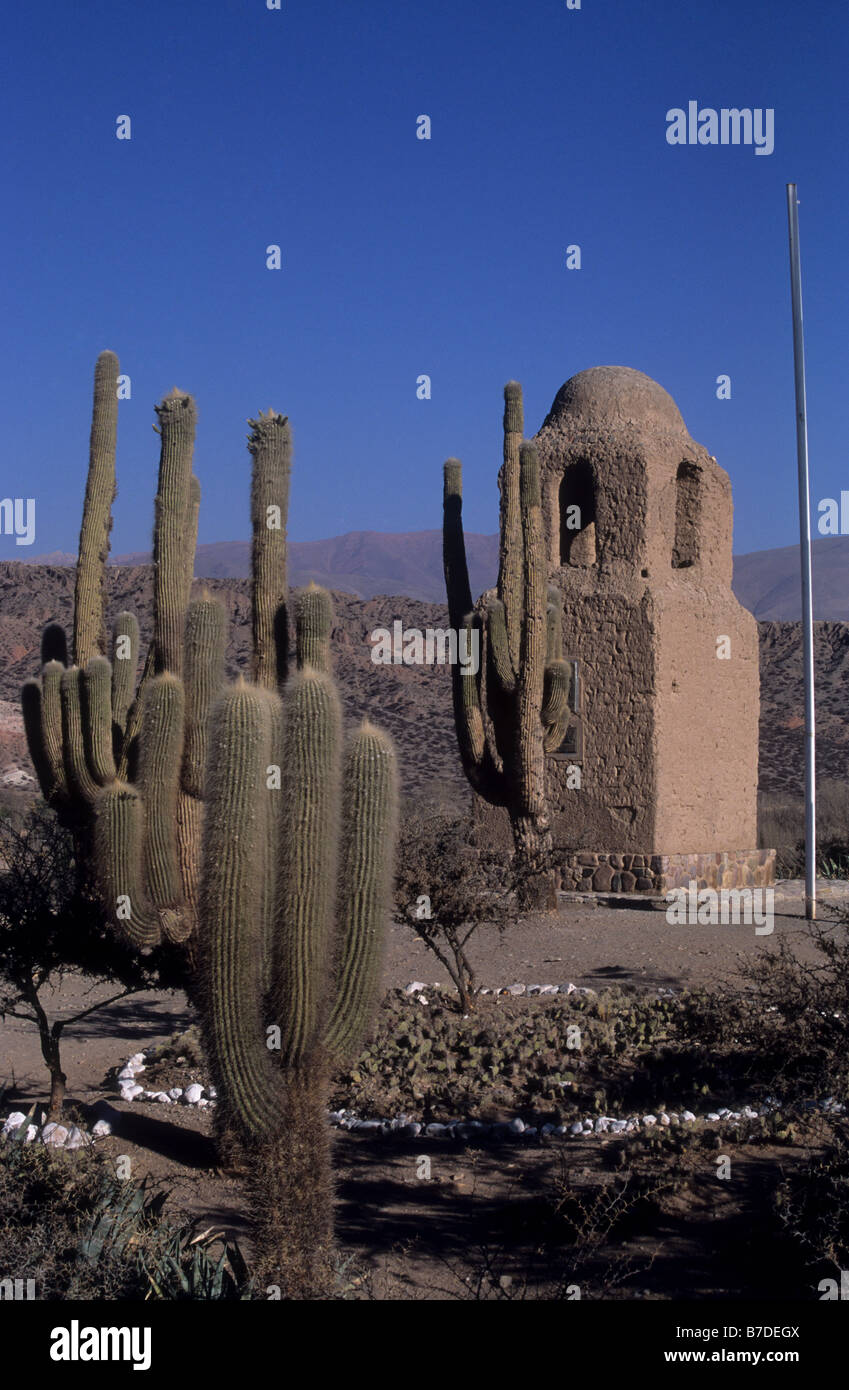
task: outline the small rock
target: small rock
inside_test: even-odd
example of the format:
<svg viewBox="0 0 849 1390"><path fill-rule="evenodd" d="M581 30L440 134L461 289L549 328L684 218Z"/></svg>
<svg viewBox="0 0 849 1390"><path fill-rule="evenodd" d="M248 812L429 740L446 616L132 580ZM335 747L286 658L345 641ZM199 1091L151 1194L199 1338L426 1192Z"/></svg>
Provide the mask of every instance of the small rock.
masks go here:
<svg viewBox="0 0 849 1390"><path fill-rule="evenodd" d="M57 1123L47 1124L42 1132L42 1141L45 1145L57 1147L62 1147L68 1138L69 1132L65 1126Z"/></svg>
<svg viewBox="0 0 849 1390"><path fill-rule="evenodd" d="M124 1083L121 1088L121 1098L130 1102L143 1093L144 1089L140 1084L136 1083L132 1084Z"/></svg>
<svg viewBox="0 0 849 1390"><path fill-rule="evenodd" d="M442 1123L434 1122L427 1125L424 1133L429 1137L441 1137L447 1132L448 1126Z"/></svg>
<svg viewBox="0 0 849 1390"><path fill-rule="evenodd" d="M648 1128L657 1124L657 1117L652 1114L642 1116L642 1124Z"/></svg>
<svg viewBox="0 0 849 1390"><path fill-rule="evenodd" d="M569 1126L569 1133L576 1136L584 1133L583 1124L576 1121Z"/></svg>
<svg viewBox="0 0 849 1390"><path fill-rule="evenodd" d="M182 1088L174 1087L168 1093L172 1101L178 1101L182 1097L183 1093Z"/></svg>
<svg viewBox="0 0 849 1390"><path fill-rule="evenodd" d="M418 1137L422 1130L422 1125L418 1122L409 1122L399 1128L396 1132L401 1138L413 1138Z"/></svg>
<svg viewBox="0 0 849 1390"><path fill-rule="evenodd" d="M404 989L404 993L408 996L422 992L426 987L424 982L415 981L408 984Z"/></svg>
<svg viewBox="0 0 849 1390"><path fill-rule="evenodd" d="M518 1134L524 1133L525 1125L522 1119L518 1117L508 1122L508 1128L511 1133Z"/></svg>
<svg viewBox="0 0 849 1390"><path fill-rule="evenodd" d="M92 1135L96 1137L106 1137L112 1133L112 1128L110 1123L104 1119L100 1119L92 1126Z"/></svg>
<svg viewBox="0 0 849 1390"><path fill-rule="evenodd" d="M526 988L524 984L518 983L514 983L506 988L505 992L516 997L524 995L526 992Z"/></svg>
<svg viewBox="0 0 849 1390"><path fill-rule="evenodd" d="M27 1118L25 1114L21 1112L12 1112L7 1118L3 1126L3 1134L6 1135L15 1131L21 1127L25 1122Z"/></svg>
<svg viewBox="0 0 849 1390"><path fill-rule="evenodd" d="M721 1118L719 1112L709 1112L706 1117L707 1120L711 1122L718 1122Z"/></svg>
<svg viewBox="0 0 849 1390"><path fill-rule="evenodd" d="M125 1081L133 1082L135 1078L135 1069L129 1066L125 1066L118 1074L118 1081Z"/></svg>
<svg viewBox="0 0 849 1390"><path fill-rule="evenodd" d="M202 1096L203 1088L199 1083L192 1083L185 1089L183 1098L187 1104L194 1105L198 1103Z"/></svg>
<svg viewBox="0 0 849 1390"><path fill-rule="evenodd" d="M70 1130L64 1146L66 1150L75 1150L87 1146L90 1142L89 1137L80 1130L78 1126L73 1126Z"/></svg>
<svg viewBox="0 0 849 1390"><path fill-rule="evenodd" d="M670 1117L666 1112L661 1112L659 1116L660 1124L663 1126L668 1126L672 1123Z"/></svg>
<svg viewBox="0 0 849 1390"><path fill-rule="evenodd" d="M686 1110L681 1113L681 1120L686 1123L694 1123L696 1119L695 1115L691 1110Z"/></svg>

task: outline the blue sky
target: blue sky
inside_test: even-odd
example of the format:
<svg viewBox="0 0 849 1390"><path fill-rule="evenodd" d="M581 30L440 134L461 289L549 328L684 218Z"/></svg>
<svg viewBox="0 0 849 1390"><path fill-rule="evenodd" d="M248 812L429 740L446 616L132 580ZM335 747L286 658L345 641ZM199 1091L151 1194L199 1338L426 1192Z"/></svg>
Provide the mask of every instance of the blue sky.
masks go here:
<svg viewBox="0 0 849 1390"><path fill-rule="evenodd" d="M200 412L195 466L203 487L201 541L248 536L247 417L271 406L290 415L296 444L289 535L302 541L360 529L403 531L440 525L442 459L455 453L465 462L468 529L496 530L502 383L514 376L525 385L526 433L537 430L560 384L577 370L617 362L649 372L675 396L691 432L731 474L736 502L736 551L791 543L798 537L785 182L799 182L813 501L849 487L846 82L849 18L842 0L807 7L784 0L714 0L708 5L585 0L576 12L562 0L433 0L425 6L390 0L287 0L274 12L262 1L85 0L83 7L52 1L5 8L0 31L3 150L2 308L3 495L36 497L36 553L76 547L85 476L93 363L100 348L115 349L132 380L132 399L120 406L115 552L149 544L157 463L153 404L175 384L195 394ZM667 109L699 104L775 109L775 153L758 157L752 147L672 147L665 141ZM282 246L282 270L266 269L265 247ZM132 140L116 140L116 117L132 116ZM566 270L566 246L581 245L582 269ZM432 400L416 399L418 374L431 375ZM716 377L731 375L731 400L716 400ZM432 140L416 139L418 115L432 117ZM22 558L24 549L2 536L0 558Z"/></svg>

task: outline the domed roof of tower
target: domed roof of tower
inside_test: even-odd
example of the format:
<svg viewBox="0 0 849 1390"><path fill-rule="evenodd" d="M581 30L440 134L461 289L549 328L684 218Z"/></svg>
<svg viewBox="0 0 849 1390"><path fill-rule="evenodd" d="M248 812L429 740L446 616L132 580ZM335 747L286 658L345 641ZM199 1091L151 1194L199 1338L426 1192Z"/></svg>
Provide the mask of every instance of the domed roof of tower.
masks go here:
<svg viewBox="0 0 849 1390"><path fill-rule="evenodd" d="M578 417L588 425L603 429L631 424L648 431L687 433L686 426L675 402L669 393L653 379L638 370L622 366L601 366L578 372L559 389L543 427L564 417Z"/></svg>

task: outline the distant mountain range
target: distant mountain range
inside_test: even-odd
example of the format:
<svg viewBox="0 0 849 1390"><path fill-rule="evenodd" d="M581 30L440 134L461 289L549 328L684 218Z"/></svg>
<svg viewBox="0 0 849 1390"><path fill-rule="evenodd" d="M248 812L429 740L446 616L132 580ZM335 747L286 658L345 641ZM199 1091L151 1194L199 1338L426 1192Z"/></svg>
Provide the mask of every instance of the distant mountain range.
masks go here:
<svg viewBox="0 0 849 1390"><path fill-rule="evenodd" d="M406 533L352 532L325 540L289 543L289 579L293 588L313 580L330 589L366 599L384 595L404 595L427 602L444 603L441 531L434 530ZM799 551L796 545L735 556L733 587L740 602L760 620L798 620L801 615ZM836 536L813 541L814 617L821 620L849 621L849 536ZM198 545L195 571L198 578L245 578L250 572L250 542L234 541ZM495 583L499 539L493 535L467 534L466 539L472 591L477 595ZM64 551L35 557L27 563L62 566L74 565L77 557ZM133 566L150 563L149 552L111 556L110 565Z"/></svg>
<svg viewBox="0 0 849 1390"><path fill-rule="evenodd" d="M291 588L303 586L311 580L327 588L365 599L386 595L403 595L427 602L444 603L445 595L442 561L442 532L434 530L395 534L379 532L351 532L332 538L307 542L288 542L288 575ZM199 578L248 578L250 571L250 541L232 541L197 545L195 575ZM473 534L465 535L472 590L477 594L494 584L498 560L498 537ZM60 566L74 565L77 557L64 551L37 556L27 563ZM133 566L150 564L150 552L110 556L110 565ZM24 558L18 552L13 559Z"/></svg>

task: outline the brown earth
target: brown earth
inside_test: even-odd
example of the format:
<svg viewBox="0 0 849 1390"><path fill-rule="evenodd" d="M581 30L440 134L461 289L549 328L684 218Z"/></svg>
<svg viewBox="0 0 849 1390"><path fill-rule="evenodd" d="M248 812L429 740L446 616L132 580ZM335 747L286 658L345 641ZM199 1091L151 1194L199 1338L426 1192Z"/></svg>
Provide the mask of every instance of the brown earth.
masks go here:
<svg viewBox="0 0 849 1390"><path fill-rule="evenodd" d="M568 1145L463 1146L453 1141L392 1141L338 1131L335 1139L339 1237L346 1256L354 1256L362 1296L419 1299L515 1296L533 1268L534 1221L544 1222L543 1195L561 1180L588 1196L609 1178L609 1142L570 1141ZM800 885L792 884L777 895L775 935L755 939L751 927L676 928L660 912L570 906L559 914L522 918L504 930L479 930L471 952L480 985L556 983L648 989L711 986L736 977L742 963L788 936L802 959L813 954L802 923ZM209 1113L181 1106L122 1102L108 1073L135 1053L187 1028L194 1015L182 994L152 993L118 1002L69 1031L63 1044L70 1110L84 1118L93 1104L106 1098L121 1115L120 1130L99 1146L109 1157L129 1156L134 1180L146 1174L168 1186L173 1217L193 1216L235 1238L250 1253L247 1207L239 1179L217 1168ZM807 1153L743 1145L735 1148L735 1187L718 1201L711 1154L691 1157L688 1180L659 1194L651 1219L625 1245L611 1238L588 1252L583 1278L622 1297L809 1297L801 1270L786 1271L781 1261L741 1262L739 1242L759 1202L765 1171L808 1162ZM45 1096L45 1075L34 1028L9 1018L1 1029L0 1074L11 1085L3 1107L25 1109ZM384 986L448 981L444 971L405 924L390 928ZM98 997L84 981L70 975L49 1003L50 1017L66 1016ZM535 1296L558 1296L551 1271L535 1270ZM168 1085L209 1078L189 1065L178 1068ZM831 900L846 899L849 884L828 885ZM421 1180L419 1158L430 1155L431 1177ZM495 1287L482 1272L490 1264L495 1271Z"/></svg>
<svg viewBox="0 0 849 1390"><path fill-rule="evenodd" d="M608 1142L488 1150L435 1141L427 1145L433 1175L425 1182L416 1176L420 1142L392 1145L365 1135L341 1133L336 1141L340 1241L365 1272L361 1290L381 1298L511 1297L533 1252L539 1201L561 1169L577 1189L602 1181L610 1160ZM770 950L788 932L800 954L807 953L796 897L777 904L776 935L755 940L751 928L673 929L660 912L570 906L555 917L527 918L510 926L502 937L481 929L471 953L482 985L576 982L598 989L610 984L649 989L711 985L735 972L743 954ZM85 1020L65 1038L64 1053L72 1108L107 1097L124 1116L121 1133L103 1142L104 1153L130 1155L135 1179L147 1173L168 1183L173 1214L190 1213L248 1242L242 1185L216 1168L208 1114L183 1107L123 1104L105 1077L111 1067L189 1024L192 1016L182 995L152 994L125 1001ZM740 1258L766 1170L807 1161L802 1151L736 1148L738 1182L718 1200L710 1155L697 1161L689 1187L659 1197L652 1222L630 1241L627 1271L620 1251L602 1243L587 1278L618 1281L624 1297L810 1297L798 1271L786 1272L779 1258L751 1264ZM461 800L468 796L456 754L446 668L375 665L370 659L369 632L402 617L406 626L437 627L447 624L445 609L408 599L376 598L364 601L337 594L333 639L335 668L349 720L369 714L397 738L406 793L419 796L431 789ZM20 800L33 790L17 702L18 685L38 667L38 634L47 621L71 622L73 571L5 563L0 572L0 801ZM801 666L797 624L761 623L761 784L771 790L795 793L802 779ZM845 764L844 679L849 627L839 623L817 624L821 775L842 776ZM45 1077L34 1029L8 1018L0 1036L0 1078L12 1084L3 1108L23 1108L45 1095ZM391 929L384 983L446 981L439 966L404 925ZM231 675L246 666L249 648L247 581L210 579L207 586L222 597L232 618L228 659ZM110 611L133 608L148 636L151 610L149 569L110 570ZM51 1012L72 1012L85 986L71 976L50 1003ZM513 1285L478 1283L487 1261Z"/></svg>

